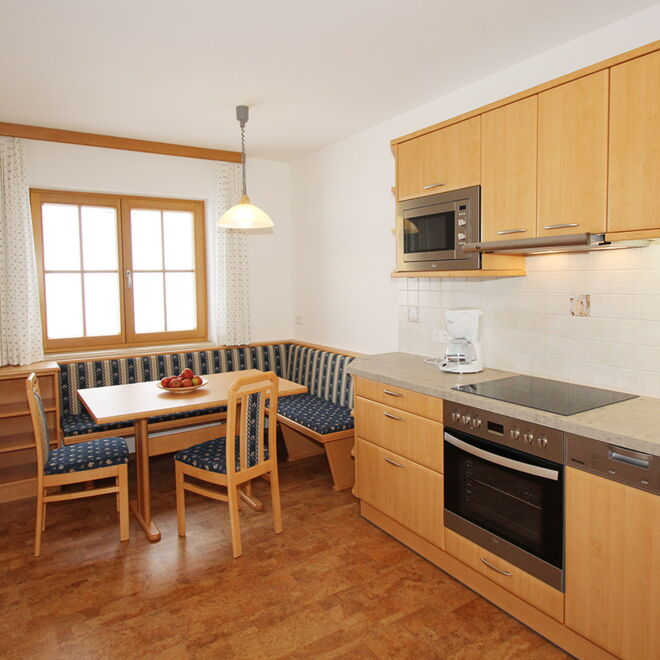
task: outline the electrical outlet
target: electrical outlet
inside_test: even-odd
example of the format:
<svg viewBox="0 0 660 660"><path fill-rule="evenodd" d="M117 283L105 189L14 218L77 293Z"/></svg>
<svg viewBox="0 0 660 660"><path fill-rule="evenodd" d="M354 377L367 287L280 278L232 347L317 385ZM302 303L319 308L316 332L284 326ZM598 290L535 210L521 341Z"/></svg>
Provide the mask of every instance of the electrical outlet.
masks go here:
<svg viewBox="0 0 660 660"><path fill-rule="evenodd" d="M590 294L573 295L569 299L569 312L571 316L588 317L590 316Z"/></svg>
<svg viewBox="0 0 660 660"><path fill-rule="evenodd" d="M419 307L415 306L412 306L408 307L408 321L411 322L417 323L419 320Z"/></svg>
<svg viewBox="0 0 660 660"><path fill-rule="evenodd" d="M298 325L303 325L304 323L304 316L301 314L298 314L294 315L294 323Z"/></svg>

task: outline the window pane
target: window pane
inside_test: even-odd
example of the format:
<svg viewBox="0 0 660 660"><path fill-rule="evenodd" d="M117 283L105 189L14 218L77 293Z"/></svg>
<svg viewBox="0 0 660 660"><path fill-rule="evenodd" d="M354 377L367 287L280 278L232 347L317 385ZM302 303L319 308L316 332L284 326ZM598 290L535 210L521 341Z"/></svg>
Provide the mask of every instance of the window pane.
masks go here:
<svg viewBox="0 0 660 660"><path fill-rule="evenodd" d="M45 270L80 270L80 247L79 238L78 207L74 205L52 204L42 204L42 226Z"/></svg>
<svg viewBox="0 0 660 660"><path fill-rule="evenodd" d="M195 278L194 273L165 273L167 312L167 331L193 330L197 328Z"/></svg>
<svg viewBox="0 0 660 660"><path fill-rule="evenodd" d="M85 288L84 292L85 304L86 332L87 336L96 336L117 335L121 333L120 320L120 307L118 274L112 273L89 273L84 275Z"/></svg>
<svg viewBox="0 0 660 660"><path fill-rule="evenodd" d="M131 210L131 219L132 257L133 270L159 270L163 269L162 257L161 212L153 210Z"/></svg>
<svg viewBox="0 0 660 660"><path fill-rule="evenodd" d="M117 243L117 227L116 210L112 208L82 206L81 211L81 219L83 250L83 269L88 270L116 270L118 266Z"/></svg>
<svg viewBox="0 0 660 660"><path fill-rule="evenodd" d="M193 215L189 212L182 212L164 211L163 216L164 240L165 270L194 270L194 242Z"/></svg>
<svg viewBox="0 0 660 660"><path fill-rule="evenodd" d="M164 332L164 304L163 275L159 273L134 273L133 281L135 333Z"/></svg>
<svg viewBox="0 0 660 660"><path fill-rule="evenodd" d="M57 274L45 274L46 313L47 327L47 334L49 338L66 338L83 336L83 319L81 278L80 274L71 274L55 273Z"/></svg>

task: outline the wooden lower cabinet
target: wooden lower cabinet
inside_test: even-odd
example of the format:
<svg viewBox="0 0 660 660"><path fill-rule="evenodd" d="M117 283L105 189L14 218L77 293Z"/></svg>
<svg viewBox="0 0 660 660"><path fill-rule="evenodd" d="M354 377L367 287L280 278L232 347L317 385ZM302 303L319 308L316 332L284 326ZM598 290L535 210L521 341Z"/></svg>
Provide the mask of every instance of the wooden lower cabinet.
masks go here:
<svg viewBox="0 0 660 660"><path fill-rule="evenodd" d="M375 445L358 437L356 443L356 461L358 492L359 498L438 547L443 547L444 542L443 533L443 478L441 474Z"/></svg>
<svg viewBox="0 0 660 660"><path fill-rule="evenodd" d="M624 660L657 660L660 656L660 497L576 469L566 468L566 626Z"/></svg>
<svg viewBox="0 0 660 660"><path fill-rule="evenodd" d="M474 570L480 573L489 579L560 622L564 620L564 594L522 570L467 539L448 529L445 532L445 550Z"/></svg>

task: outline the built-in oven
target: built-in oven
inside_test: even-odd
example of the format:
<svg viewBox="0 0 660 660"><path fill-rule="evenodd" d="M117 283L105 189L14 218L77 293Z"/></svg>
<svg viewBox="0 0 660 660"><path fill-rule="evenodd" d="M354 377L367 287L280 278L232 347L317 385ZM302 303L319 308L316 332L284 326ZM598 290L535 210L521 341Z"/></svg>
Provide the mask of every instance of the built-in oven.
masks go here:
<svg viewBox="0 0 660 660"><path fill-rule="evenodd" d="M480 269L481 257L477 252L466 253L463 248L465 244L480 240L480 186L475 186L398 202L397 207L397 269L401 271L459 270Z"/></svg>
<svg viewBox="0 0 660 660"><path fill-rule="evenodd" d="M444 448L444 514L445 526L559 590L563 590L564 546L564 484L563 465L564 441L563 432L488 412L453 404L447 404L445 415Z"/></svg>

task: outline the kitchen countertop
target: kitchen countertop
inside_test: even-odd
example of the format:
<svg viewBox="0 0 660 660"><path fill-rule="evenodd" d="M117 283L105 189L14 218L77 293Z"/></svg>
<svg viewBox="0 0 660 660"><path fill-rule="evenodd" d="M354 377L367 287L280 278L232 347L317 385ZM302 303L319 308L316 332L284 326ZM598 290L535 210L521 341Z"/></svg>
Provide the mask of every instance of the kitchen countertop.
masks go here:
<svg viewBox="0 0 660 660"><path fill-rule="evenodd" d="M434 365L425 363L422 356L398 352L359 356L349 365L348 370L352 375L438 397L445 400L516 418L635 450L660 456L660 399L643 396L569 416L564 416L459 391L451 390L455 386L488 381L519 374L487 368L480 373L460 375L444 372Z"/></svg>

